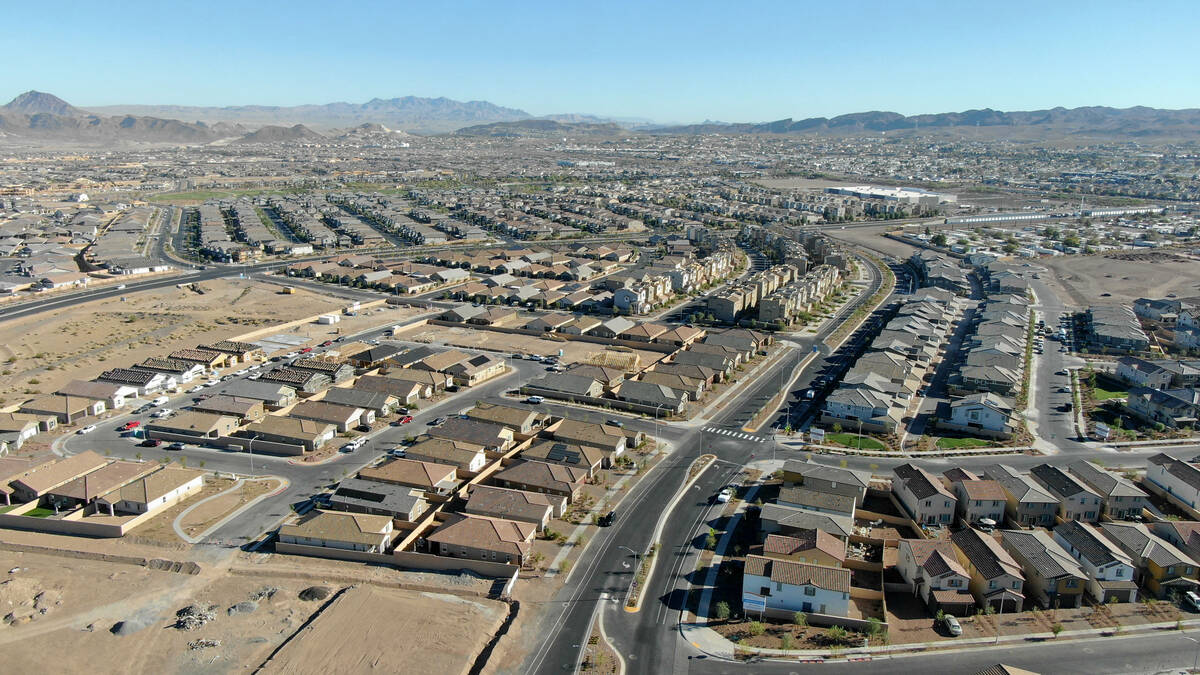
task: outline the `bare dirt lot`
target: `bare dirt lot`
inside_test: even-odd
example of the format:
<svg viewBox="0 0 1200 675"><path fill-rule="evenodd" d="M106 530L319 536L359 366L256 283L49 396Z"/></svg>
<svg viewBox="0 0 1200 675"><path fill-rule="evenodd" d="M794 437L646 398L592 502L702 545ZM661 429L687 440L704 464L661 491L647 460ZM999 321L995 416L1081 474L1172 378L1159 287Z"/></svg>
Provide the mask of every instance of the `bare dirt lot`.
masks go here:
<svg viewBox="0 0 1200 675"><path fill-rule="evenodd" d="M876 251L888 254L901 259L907 259L917 248L908 244L882 236L884 233L900 229L900 225L892 224L870 227L848 227L844 229L829 229L826 233L835 238Z"/></svg>
<svg viewBox="0 0 1200 675"><path fill-rule="evenodd" d="M475 658L506 616L506 605L495 601L467 599L445 594L416 593L366 586L348 588L306 629L302 639L292 639L267 664L262 672L319 675L334 672L443 673L449 674L469 672ZM402 648L396 644L403 638Z"/></svg>
<svg viewBox="0 0 1200 675"><path fill-rule="evenodd" d="M138 565L0 549L0 614L8 616L0 626L0 650L5 654L5 671L118 673L141 672L228 672L259 667L282 645L269 671L290 673L359 672L375 668L382 672L465 673L505 616L508 608L503 603L439 592L414 591L382 586L414 582L417 577L446 577L306 558L296 561L293 556L250 555L223 550L194 550L190 556L200 559L200 573L194 575L155 570ZM40 543L79 543L83 549L99 546L133 555L145 548L118 542L87 542L70 538L43 538ZM296 633L326 602L321 599L306 600L300 593L317 585L330 598L349 587L301 633ZM198 619L188 628L176 627L182 609ZM430 590L446 587L444 580L431 579Z"/></svg>
<svg viewBox="0 0 1200 675"><path fill-rule="evenodd" d="M210 280L198 284L203 294L185 289L171 288L132 293L124 299L108 299L6 322L0 325L0 403L7 406L56 389L72 379L92 379L106 369L128 366L150 356L165 356L173 351L232 337L317 314L340 311L348 302L297 288L293 295L281 295L277 286L248 279ZM365 310L335 326L308 324L286 330L316 340L325 339L339 330L345 333L418 313L416 309Z"/></svg>
<svg viewBox="0 0 1200 675"><path fill-rule="evenodd" d="M1140 297L1163 298L1172 292L1182 298L1200 296L1200 263L1169 251L1145 251L1135 255L1128 252L1086 256L1067 256L1040 259L1034 263L1050 270L1055 278L1050 280L1057 288L1063 301L1081 306L1092 304L1122 303L1127 304Z"/></svg>

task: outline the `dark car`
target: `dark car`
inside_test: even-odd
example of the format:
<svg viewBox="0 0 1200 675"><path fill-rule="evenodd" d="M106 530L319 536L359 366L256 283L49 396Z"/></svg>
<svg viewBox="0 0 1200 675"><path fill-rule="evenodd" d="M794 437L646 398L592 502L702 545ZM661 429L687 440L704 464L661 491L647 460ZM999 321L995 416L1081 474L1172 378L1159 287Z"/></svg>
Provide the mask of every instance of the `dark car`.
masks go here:
<svg viewBox="0 0 1200 675"><path fill-rule="evenodd" d="M599 517L597 523L599 526L606 527L610 526L614 523L617 511L613 510Z"/></svg>
<svg viewBox="0 0 1200 675"><path fill-rule="evenodd" d="M430 426L437 426L442 424L446 422L448 418L442 417L438 417L429 423Z"/></svg>
<svg viewBox="0 0 1200 675"><path fill-rule="evenodd" d="M164 441L157 439L147 439L138 444L143 447L157 447L162 445Z"/></svg>

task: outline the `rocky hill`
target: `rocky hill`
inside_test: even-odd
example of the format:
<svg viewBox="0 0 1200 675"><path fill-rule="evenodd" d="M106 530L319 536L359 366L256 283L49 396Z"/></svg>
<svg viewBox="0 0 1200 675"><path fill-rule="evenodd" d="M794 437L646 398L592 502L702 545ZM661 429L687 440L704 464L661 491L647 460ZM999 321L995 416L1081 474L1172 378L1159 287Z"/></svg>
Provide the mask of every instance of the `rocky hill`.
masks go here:
<svg viewBox="0 0 1200 675"><path fill-rule="evenodd" d="M467 136L516 137L526 137L549 138L567 136L617 137L628 135L628 131L614 123L562 122L545 119L530 119L512 122L500 122L482 125L477 125L458 129L454 134Z"/></svg>
<svg viewBox="0 0 1200 675"><path fill-rule="evenodd" d="M778 134L801 133L828 135L847 135L867 133L931 134L943 131L963 132L969 130L997 135L1012 135L1025 138L1048 138L1079 135L1116 137L1187 136L1200 133L1200 109L1169 110L1140 107L1121 109L1106 107L1085 107L1070 109L1059 107L1047 110L1005 112L987 109L960 112L906 116L893 112L877 111L849 114L830 118L820 117L795 120L789 118L772 122L727 124L713 123L655 128L650 133L669 134Z"/></svg>
<svg viewBox="0 0 1200 675"><path fill-rule="evenodd" d="M267 143L315 141L325 140L324 136L311 130L303 125L298 124L291 127L271 126L265 126L238 139L235 143Z"/></svg>

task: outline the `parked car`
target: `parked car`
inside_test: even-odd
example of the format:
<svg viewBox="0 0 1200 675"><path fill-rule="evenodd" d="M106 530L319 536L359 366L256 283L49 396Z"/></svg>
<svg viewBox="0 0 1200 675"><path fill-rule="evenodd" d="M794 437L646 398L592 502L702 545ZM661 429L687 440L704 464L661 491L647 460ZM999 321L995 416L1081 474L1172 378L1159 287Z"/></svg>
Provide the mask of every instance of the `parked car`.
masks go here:
<svg viewBox="0 0 1200 675"><path fill-rule="evenodd" d="M437 417L428 424L431 426L439 426L447 421L447 417Z"/></svg>
<svg viewBox="0 0 1200 675"><path fill-rule="evenodd" d="M512 353L511 358L515 360L520 360L525 359L523 355L519 353Z"/></svg>
<svg viewBox="0 0 1200 675"><path fill-rule="evenodd" d="M88 425L77 430L77 434L86 434L91 432L96 429L96 425Z"/></svg>
<svg viewBox="0 0 1200 675"><path fill-rule="evenodd" d="M136 420L129 421L121 427L121 431L128 431L136 428L140 426L141 422Z"/></svg>
<svg viewBox="0 0 1200 675"><path fill-rule="evenodd" d="M962 627L955 617L947 614L943 616L942 623L946 630L950 636L957 637L962 635Z"/></svg>
<svg viewBox="0 0 1200 675"><path fill-rule="evenodd" d="M525 401L526 403L533 404L540 404L544 402L544 398L540 396L529 396Z"/></svg>
<svg viewBox="0 0 1200 675"><path fill-rule="evenodd" d="M1067 376L1069 374L1067 370L1063 369L1056 371L1055 375L1063 376Z"/></svg>
<svg viewBox="0 0 1200 675"><path fill-rule="evenodd" d="M1200 612L1200 595L1193 591L1188 591L1184 593L1184 604L1194 611Z"/></svg>
<svg viewBox="0 0 1200 675"><path fill-rule="evenodd" d="M164 441L157 439L147 439L138 444L143 447L158 447L162 445Z"/></svg>
<svg viewBox="0 0 1200 675"><path fill-rule="evenodd" d="M327 340L323 342L322 342L320 346L323 347L329 347L333 345L334 344L332 340Z"/></svg>
<svg viewBox="0 0 1200 675"><path fill-rule="evenodd" d="M173 450L177 451L185 449L185 444L181 442L173 442L167 446L167 450Z"/></svg>
<svg viewBox="0 0 1200 675"><path fill-rule="evenodd" d="M598 518L597 523L599 526L606 527L611 526L615 521L616 511L612 510Z"/></svg>
<svg viewBox="0 0 1200 675"><path fill-rule="evenodd" d="M735 490L731 487L726 487L717 494L715 500L718 503L728 503L732 498Z"/></svg>
<svg viewBox="0 0 1200 675"><path fill-rule="evenodd" d="M299 350L300 355L301 354L307 354L313 351L314 350L310 347L306 347Z"/></svg>
<svg viewBox="0 0 1200 675"><path fill-rule="evenodd" d="M169 402L169 398L165 396L160 396L155 398L152 402L153 406L159 406L167 404Z"/></svg>
<svg viewBox="0 0 1200 675"><path fill-rule="evenodd" d="M413 417L410 415L406 415L399 420L399 424L408 424L413 421Z"/></svg>
<svg viewBox="0 0 1200 675"><path fill-rule="evenodd" d="M607 419L606 424L620 428L624 426L622 421L614 419Z"/></svg>
<svg viewBox="0 0 1200 675"><path fill-rule="evenodd" d="M406 456L406 449L400 447L396 447L391 449L388 454L393 457L402 458Z"/></svg>

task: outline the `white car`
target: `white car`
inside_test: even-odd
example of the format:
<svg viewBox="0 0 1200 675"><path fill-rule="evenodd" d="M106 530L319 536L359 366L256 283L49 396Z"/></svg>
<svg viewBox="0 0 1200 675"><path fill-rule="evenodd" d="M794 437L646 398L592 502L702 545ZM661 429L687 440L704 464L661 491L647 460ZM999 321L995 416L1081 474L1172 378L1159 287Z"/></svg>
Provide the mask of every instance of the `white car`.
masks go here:
<svg viewBox="0 0 1200 675"><path fill-rule="evenodd" d="M152 402L154 406L159 406L167 404L169 402L169 398L165 396L160 396L155 398Z"/></svg>
<svg viewBox="0 0 1200 675"><path fill-rule="evenodd" d="M726 487L717 494L716 498L716 502L721 503L727 503L732 499L734 492L733 488L729 487Z"/></svg>
<svg viewBox="0 0 1200 675"><path fill-rule="evenodd" d="M540 396L530 396L526 399L526 403L533 404L539 404L543 402L544 398Z"/></svg>
<svg viewBox="0 0 1200 675"><path fill-rule="evenodd" d="M205 384L205 386L214 386L221 383L219 379L209 379Z"/></svg>
<svg viewBox="0 0 1200 675"><path fill-rule="evenodd" d="M234 374L238 376L243 376L247 374L248 374L249 370L247 369L243 369L236 371Z"/></svg>
<svg viewBox="0 0 1200 675"><path fill-rule="evenodd" d="M76 432L80 435L90 433L96 429L96 425L88 425L81 428Z"/></svg>
<svg viewBox="0 0 1200 675"><path fill-rule="evenodd" d="M198 385L189 390L189 393L196 393L201 391L206 387L203 385Z"/></svg>
<svg viewBox="0 0 1200 675"><path fill-rule="evenodd" d="M168 417L175 413L170 409L162 409L152 414L151 416L159 419Z"/></svg>

